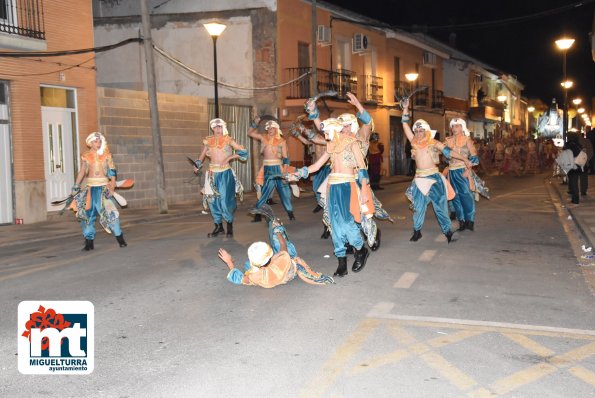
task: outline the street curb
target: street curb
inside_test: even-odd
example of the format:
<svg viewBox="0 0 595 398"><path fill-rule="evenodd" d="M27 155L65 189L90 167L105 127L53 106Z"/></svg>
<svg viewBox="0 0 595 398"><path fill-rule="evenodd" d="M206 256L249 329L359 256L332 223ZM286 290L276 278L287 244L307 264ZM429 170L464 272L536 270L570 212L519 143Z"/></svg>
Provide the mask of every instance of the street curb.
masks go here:
<svg viewBox="0 0 595 398"><path fill-rule="evenodd" d="M590 237L590 234L587 229L588 226L584 224L580 217L576 216L572 208L567 207L564 203L565 203L565 198L564 193L560 191L559 186L555 185L550 177L549 182L553 188L555 192L557 192L560 202L563 207L571 216L573 221L585 242L588 246L593 247L593 242Z"/></svg>

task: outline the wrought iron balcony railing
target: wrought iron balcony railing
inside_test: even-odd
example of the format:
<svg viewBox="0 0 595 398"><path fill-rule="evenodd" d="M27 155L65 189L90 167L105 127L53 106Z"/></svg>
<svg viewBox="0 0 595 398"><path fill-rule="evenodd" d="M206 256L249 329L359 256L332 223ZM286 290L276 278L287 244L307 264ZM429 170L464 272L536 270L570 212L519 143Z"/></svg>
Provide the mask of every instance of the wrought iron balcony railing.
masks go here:
<svg viewBox="0 0 595 398"><path fill-rule="evenodd" d="M376 103L378 104L383 103L383 78L381 77L369 75L364 75L364 88L363 101Z"/></svg>
<svg viewBox="0 0 595 398"><path fill-rule="evenodd" d="M45 38L45 30L42 0L0 0L0 32L44 40Z"/></svg>
<svg viewBox="0 0 595 398"><path fill-rule="evenodd" d="M432 108L435 109L443 109L444 107L444 94L442 90L433 90L432 93Z"/></svg>
<svg viewBox="0 0 595 398"><path fill-rule="evenodd" d="M347 70L339 70L333 71L322 69L317 69L317 88L318 92L333 90L338 92L337 99L346 99L346 93L351 92L357 95L357 79L354 72ZM312 73L299 80L289 85L287 99L306 99L312 97L311 92ZM293 80L313 69L309 67L303 67L301 68L287 68L287 80Z"/></svg>

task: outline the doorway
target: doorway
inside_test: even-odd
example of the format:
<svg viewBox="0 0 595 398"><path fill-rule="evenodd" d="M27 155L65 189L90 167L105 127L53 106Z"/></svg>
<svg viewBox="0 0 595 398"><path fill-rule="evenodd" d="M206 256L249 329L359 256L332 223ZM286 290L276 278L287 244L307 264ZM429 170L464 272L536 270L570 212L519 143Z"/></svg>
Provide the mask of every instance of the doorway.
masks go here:
<svg viewBox="0 0 595 398"><path fill-rule="evenodd" d="M60 210L61 206L51 205L52 201L62 200L68 196L75 179L77 157L76 122L76 100L75 91L70 89L51 87L41 87L42 109L42 122L44 153L44 168L46 184L46 204L48 212Z"/></svg>
<svg viewBox="0 0 595 398"><path fill-rule="evenodd" d="M0 225L14 222L14 213L12 163L12 149L8 106L8 84L5 82L0 82Z"/></svg>

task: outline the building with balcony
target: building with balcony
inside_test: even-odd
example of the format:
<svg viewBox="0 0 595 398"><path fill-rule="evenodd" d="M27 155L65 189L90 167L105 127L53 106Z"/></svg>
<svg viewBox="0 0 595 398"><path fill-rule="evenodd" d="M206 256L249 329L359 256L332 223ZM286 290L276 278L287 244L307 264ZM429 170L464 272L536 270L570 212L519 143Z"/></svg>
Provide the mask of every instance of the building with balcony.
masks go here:
<svg viewBox="0 0 595 398"><path fill-rule="evenodd" d="M323 1L317 1L316 20L313 24L312 2L305 0L260 0L226 1L205 3L188 0L178 0L174 2L152 2L152 34L155 43L179 63L156 54L157 86L159 92L199 96L209 99L209 117L213 116L213 74L212 41L202 24L216 20L228 27L217 40L218 77L220 113L230 124L233 136L248 147L253 143L244 136L252 114L269 115L278 119L285 131L302 114L305 101L317 93L329 90L336 91L337 96L324 98L319 106L323 118L356 111L347 101L346 92L354 93L373 117L376 130L385 146L384 167L387 174L405 174L407 170L404 138L400 121L401 111L394 98L423 87L411 100L414 119L423 118L445 138L449 119L455 116L469 118L471 110L473 128L481 137L490 134L504 118L509 124L521 119L516 110L522 87L512 76L494 72L492 68L434 39L393 29L380 22ZM113 2L94 0L96 44L101 45L138 35L140 24L139 10L136 2ZM125 49L115 50L111 56L98 56L98 86L144 90L144 49L140 46L132 51ZM309 160L307 149L293 137L288 137L291 161L298 167ZM245 187L251 187L251 175L260 167L259 148L253 148L249 173L237 169L247 180L243 180ZM487 91L481 106L474 101L480 85ZM501 92L507 93L506 110L502 102L490 102ZM406 81L405 74L417 73L415 81Z"/></svg>
<svg viewBox="0 0 595 398"><path fill-rule="evenodd" d="M35 52L94 48L93 33L92 6L90 0L69 1L65 0L44 1L40 0L6 0L0 2L0 224L12 223L16 220L29 223L46 220L49 212L58 210L51 202L69 195L77 171L80 151L86 149L84 137L97 128L94 53L45 57ZM18 51L19 57L7 56Z"/></svg>

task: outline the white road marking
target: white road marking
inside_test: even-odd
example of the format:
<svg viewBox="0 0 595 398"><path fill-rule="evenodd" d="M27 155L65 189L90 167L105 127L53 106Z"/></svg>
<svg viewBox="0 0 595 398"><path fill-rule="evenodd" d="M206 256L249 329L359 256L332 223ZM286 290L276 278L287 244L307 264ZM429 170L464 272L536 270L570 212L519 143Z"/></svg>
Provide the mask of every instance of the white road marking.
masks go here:
<svg viewBox="0 0 595 398"><path fill-rule="evenodd" d="M431 261L436 254L437 252L437 250L426 250L418 257L418 261L428 262Z"/></svg>
<svg viewBox="0 0 595 398"><path fill-rule="evenodd" d="M417 322L427 322L466 326L478 326L502 328L532 331L537 331L589 336L595 336L595 330L590 330L563 328L535 325L518 324L510 323L472 320L433 317L413 316L391 314L390 312L397 304L388 302L378 302L366 316L370 318L392 319L395 320Z"/></svg>
<svg viewBox="0 0 595 398"><path fill-rule="evenodd" d="M393 288L402 288L406 289L410 288L415 281L419 275L418 273L409 272L405 272L398 281L394 284Z"/></svg>

